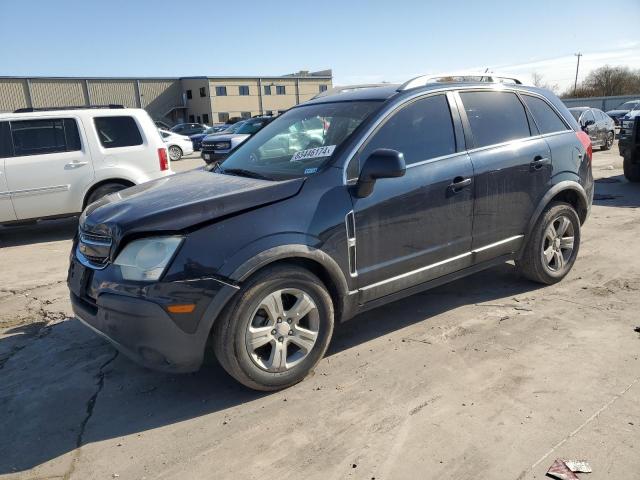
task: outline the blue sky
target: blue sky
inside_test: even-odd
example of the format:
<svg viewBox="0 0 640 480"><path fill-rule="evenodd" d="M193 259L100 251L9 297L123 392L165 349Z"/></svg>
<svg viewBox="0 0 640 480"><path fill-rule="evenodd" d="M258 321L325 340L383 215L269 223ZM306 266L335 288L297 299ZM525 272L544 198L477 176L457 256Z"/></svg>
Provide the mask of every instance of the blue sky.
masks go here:
<svg viewBox="0 0 640 480"><path fill-rule="evenodd" d="M519 74L527 79L534 70L562 88L572 83L575 69L574 52L582 51L582 74L605 63L640 68L640 0L548 0L512 1L345 0L211 1L149 0L0 0L0 75L43 76L168 76L215 75L279 75L303 69L314 70L333 68L335 84L387 81L402 81L417 74L485 68Z"/></svg>

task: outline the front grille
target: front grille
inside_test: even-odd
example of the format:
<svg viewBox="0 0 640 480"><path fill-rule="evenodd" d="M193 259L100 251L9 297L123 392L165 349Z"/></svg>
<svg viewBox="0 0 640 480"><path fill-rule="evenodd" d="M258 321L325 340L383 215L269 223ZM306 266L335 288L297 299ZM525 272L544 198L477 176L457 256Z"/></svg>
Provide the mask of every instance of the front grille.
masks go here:
<svg viewBox="0 0 640 480"><path fill-rule="evenodd" d="M80 261L87 266L94 269L103 269L108 263L111 251L112 241L110 237L80 230L77 251L77 256Z"/></svg>

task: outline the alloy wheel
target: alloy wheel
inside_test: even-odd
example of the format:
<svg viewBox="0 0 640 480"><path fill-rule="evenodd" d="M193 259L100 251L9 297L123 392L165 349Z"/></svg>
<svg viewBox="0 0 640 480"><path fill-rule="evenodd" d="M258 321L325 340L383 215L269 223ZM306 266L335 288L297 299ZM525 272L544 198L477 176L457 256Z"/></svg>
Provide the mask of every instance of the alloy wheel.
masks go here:
<svg viewBox="0 0 640 480"><path fill-rule="evenodd" d="M284 372L296 366L306 358L312 350L318 337L320 321L318 308L310 295L300 289L288 288L272 292L262 299L259 305L252 315L245 336L246 348L252 360L260 369L270 372Z"/></svg>
<svg viewBox="0 0 640 480"><path fill-rule="evenodd" d="M172 161L176 161L180 159L182 155L182 154L181 150L177 147L174 146L169 148L169 156Z"/></svg>
<svg viewBox="0 0 640 480"><path fill-rule="evenodd" d="M550 223L545 232L542 251L543 260L548 269L554 272L560 272L565 268L571 258L574 248L574 226L570 219L563 215L558 217Z"/></svg>

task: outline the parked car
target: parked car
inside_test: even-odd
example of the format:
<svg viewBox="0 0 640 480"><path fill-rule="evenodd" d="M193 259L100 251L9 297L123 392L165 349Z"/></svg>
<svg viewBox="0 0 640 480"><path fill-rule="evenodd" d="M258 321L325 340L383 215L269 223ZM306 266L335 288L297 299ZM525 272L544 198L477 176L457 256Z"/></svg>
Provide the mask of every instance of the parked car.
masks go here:
<svg viewBox="0 0 640 480"><path fill-rule="evenodd" d="M612 119L607 114L596 108L584 107L574 107L568 109L581 127L589 136L594 147L600 146L602 150L609 150L613 145L615 137L615 125Z"/></svg>
<svg viewBox="0 0 640 480"><path fill-rule="evenodd" d="M640 119L640 110L634 110L625 115L620 121L619 141L618 142L620 155L624 157L623 165L625 177L632 182L640 182L640 123L638 119Z"/></svg>
<svg viewBox="0 0 640 480"><path fill-rule="evenodd" d="M218 124L210 127L201 133L192 135L190 135L194 151L199 151L201 148L202 140L208 135L219 133L221 133L228 130L232 125L228 124Z"/></svg>
<svg viewBox="0 0 640 480"><path fill-rule="evenodd" d="M73 107L73 109L20 109L13 113L0 114L0 223L77 215L88 205L110 193L171 174L167 150L153 122L143 109Z"/></svg>
<svg viewBox="0 0 640 480"><path fill-rule="evenodd" d="M621 118L631 111L640 109L640 99L629 101L623 103L614 109L606 112L614 121L616 126L619 126Z"/></svg>
<svg viewBox="0 0 640 480"><path fill-rule="evenodd" d="M256 117L243 121L239 128L208 136L203 139L201 146L201 158L208 164L222 160L228 156L230 152L243 142L263 128L273 120L273 117Z"/></svg>
<svg viewBox="0 0 640 480"><path fill-rule="evenodd" d="M171 128L170 131L177 134L189 136L201 133L205 131L209 127L205 124L193 123L180 123Z"/></svg>
<svg viewBox="0 0 640 480"><path fill-rule="evenodd" d="M183 155L191 155L194 151L192 141L188 136L180 135L166 130L158 129L164 141L167 146L169 157L171 161L177 161L181 159Z"/></svg>
<svg viewBox="0 0 640 480"><path fill-rule="evenodd" d="M176 372L197 370L212 349L223 368L244 385L261 390L278 390L302 380L325 354L335 324L367 310L512 259L526 278L546 285L561 281L572 268L580 248L581 226L590 212L593 190L591 141L562 102L549 91L517 84L479 83L431 83L419 78L406 83L329 95L295 106L240 145L223 163L135 187L91 205L81 216L79 236L73 246L68 281L74 314L130 357L147 366ZM279 136L298 137L307 127L311 136L321 135L321 146L275 154L269 143Z"/></svg>

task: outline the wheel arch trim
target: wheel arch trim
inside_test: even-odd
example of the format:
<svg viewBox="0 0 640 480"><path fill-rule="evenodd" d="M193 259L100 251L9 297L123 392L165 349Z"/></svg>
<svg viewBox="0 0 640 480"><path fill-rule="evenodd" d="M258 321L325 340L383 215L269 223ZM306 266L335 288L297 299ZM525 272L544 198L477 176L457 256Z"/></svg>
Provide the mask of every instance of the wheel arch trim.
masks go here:
<svg viewBox="0 0 640 480"><path fill-rule="evenodd" d="M583 210L577 212L583 224L589 211L589 202L585 190L577 181L571 180L563 180L553 185L545 194L538 204L527 226L526 236L527 238L535 226L543 211L558 194L568 191L576 192L579 204L579 210Z"/></svg>

